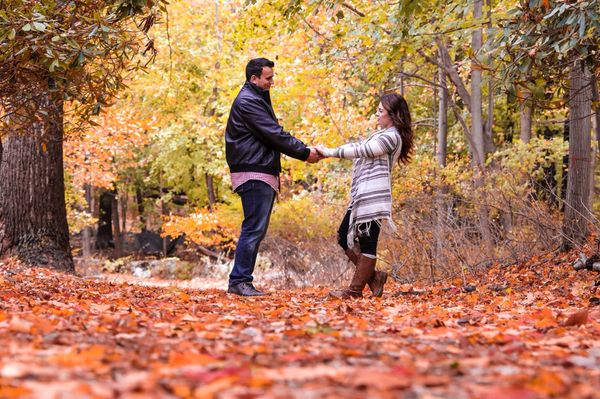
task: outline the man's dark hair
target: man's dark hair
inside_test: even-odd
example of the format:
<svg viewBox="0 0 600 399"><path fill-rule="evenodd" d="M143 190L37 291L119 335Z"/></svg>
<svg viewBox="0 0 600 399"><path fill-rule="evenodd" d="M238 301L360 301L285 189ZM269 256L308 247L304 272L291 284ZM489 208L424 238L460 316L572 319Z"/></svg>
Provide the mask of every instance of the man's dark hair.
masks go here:
<svg viewBox="0 0 600 399"><path fill-rule="evenodd" d="M249 61L246 67L246 81L250 81L252 75L259 77L261 77L263 67L267 67L274 68L274 62L265 58L256 58Z"/></svg>

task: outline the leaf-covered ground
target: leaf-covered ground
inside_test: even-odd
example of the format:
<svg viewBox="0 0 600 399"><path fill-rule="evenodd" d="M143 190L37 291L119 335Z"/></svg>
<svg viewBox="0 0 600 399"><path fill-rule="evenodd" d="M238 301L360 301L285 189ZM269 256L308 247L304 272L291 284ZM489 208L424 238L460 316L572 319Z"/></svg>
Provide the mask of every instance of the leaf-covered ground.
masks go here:
<svg viewBox="0 0 600 399"><path fill-rule="evenodd" d="M196 290L167 287L151 287L66 276L44 269L21 270L11 262L0 265L0 397L46 398L144 398L163 397L228 398L357 398L361 397L380 398L596 398L600 397L600 307L593 273L572 271L565 258L534 259L528 265L492 270L485 281L478 281L473 292L449 285L422 287L417 291L392 283L382 299L367 298L347 301L327 300L325 288L273 292L266 298L243 298L231 296L219 289Z"/></svg>

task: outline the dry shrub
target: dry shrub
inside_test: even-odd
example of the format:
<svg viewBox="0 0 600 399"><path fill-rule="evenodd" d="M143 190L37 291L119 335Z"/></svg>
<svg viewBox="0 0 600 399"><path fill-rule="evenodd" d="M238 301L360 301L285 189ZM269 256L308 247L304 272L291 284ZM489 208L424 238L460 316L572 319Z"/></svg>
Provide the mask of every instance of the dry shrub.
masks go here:
<svg viewBox="0 0 600 399"><path fill-rule="evenodd" d="M270 223L269 233L280 237L298 244L314 240L329 240L335 237L336 231L344 211L341 201L332 201L325 193L303 191L303 192L283 201L275 203Z"/></svg>
<svg viewBox="0 0 600 399"><path fill-rule="evenodd" d="M261 280L267 279L273 287L282 288L297 288L324 285L330 286L343 284L349 277L354 268L346 259L342 251L337 245L336 240L306 240L300 243L293 242L278 236L274 236L269 234L261 246L261 251L270 261L269 270Z"/></svg>
<svg viewBox="0 0 600 399"><path fill-rule="evenodd" d="M406 282L424 279L431 280L473 274L495 262L503 264L516 263L535 255L557 249L561 239L561 191L563 175L562 164L566 146L560 137L551 140L535 139L528 144L516 143L495 154L487 166L484 174L476 173L468 163L456 161L442 170L431 159L422 159L403 169L394 186L394 198L398 199L394 215L398 231L383 240L379 256L396 278Z"/></svg>
<svg viewBox="0 0 600 399"><path fill-rule="evenodd" d="M395 170L393 187L394 205L393 217L398 230L383 229L378 252L378 267L388 270L398 280L405 282L441 279L460 276L465 280L493 263L510 264L556 249L560 244L561 216L562 158L567 146L561 139L546 140L540 139L527 144L516 143L497 153L486 168L486 174L477 176L468 161L455 160L444 169L440 169L432 158L419 158L410 164ZM327 186L323 192L312 192L286 200L276 205L268 238L263 249L273 261L273 269L281 271L278 284L292 286L323 284L336 285L345 283L353 271L336 242L336 230L345 209L345 201L328 193Z"/></svg>
<svg viewBox="0 0 600 399"><path fill-rule="evenodd" d="M556 249L560 244L560 215L558 209L530 196L494 196L494 191L484 190L466 198L444 193L440 190L437 194L423 193L404 203L400 212L395 215L398 231L382 240L379 253L381 263L385 264L397 279L406 282L427 279L432 281L459 275L466 279L466 274L474 274L494 262L507 263L517 263L534 255ZM484 237L479 210L486 209L493 239L491 252L489 252Z"/></svg>
<svg viewBox="0 0 600 399"><path fill-rule="evenodd" d="M326 193L314 191L299 194L275 204L267 237L261 246L261 251L272 261L271 270L274 275L271 281L274 286L285 287L296 287L311 286L323 284L330 285L339 280L344 271L348 266L344 255L337 243L337 229L345 210L343 201L333 199Z"/></svg>

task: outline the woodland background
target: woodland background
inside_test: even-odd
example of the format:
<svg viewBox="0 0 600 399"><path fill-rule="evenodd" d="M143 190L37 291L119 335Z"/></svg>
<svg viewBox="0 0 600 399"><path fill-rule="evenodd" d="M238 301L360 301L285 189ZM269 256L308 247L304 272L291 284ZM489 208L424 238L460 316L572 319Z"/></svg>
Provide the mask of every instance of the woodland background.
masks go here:
<svg viewBox="0 0 600 399"><path fill-rule="evenodd" d="M600 1L488 1L171 0L0 0L0 397L158 397L235 398L240 397L595 398L600 389L600 336L598 237L599 52ZM243 83L245 63L259 55L276 61L273 103L283 126L308 144L334 146L363 137L377 125L373 115L381 92L398 91L408 99L414 122L416 149L412 163L396 168L393 177L395 234L387 235L380 246L379 266L392 274L383 297L342 302L325 300L328 287L344 284L350 272L336 243L335 233L346 206L351 166L347 161L327 160L311 165L284 157L281 192L259 260L257 278L271 294L264 298L231 298L223 290L241 219L240 201L231 191L222 138L231 102Z"/></svg>
<svg viewBox="0 0 600 399"><path fill-rule="evenodd" d="M44 263L72 271L68 234L78 260L94 256L118 258L131 253L138 233L184 238L189 252L223 260L231 257L241 216L239 200L232 193L223 148L223 133L230 105L243 82L243 67L249 58L263 56L276 60L277 85L271 94L282 125L307 143L334 146L360 138L376 127L373 115L379 93L393 90L402 93L410 103L417 140L414 160L394 173L394 217L400 229L381 246L380 262L401 281L464 276L495 263L514 264L535 254L581 247L596 224L595 176L598 141L598 1L488 1L456 2L416 1L351 3L320 1L217 1L206 1L73 3L2 2L3 88L4 119L0 227L3 254L15 254L32 264ZM285 159L281 194L274 210L266 252L297 275L321 275L328 284L340 271L339 253L335 244L335 230L344 210L349 185L350 163L327 160L314 166ZM161 245L154 243L154 251L166 255L173 246L166 237ZM41 191L29 195L39 199L24 202L22 193L33 186ZM46 157L54 159L48 168L34 170ZM59 145L64 140L64 175ZM42 255L52 242L54 256ZM27 146L31 158L17 154ZM44 194L44 173L51 183ZM54 215L45 221L44 208ZM65 207L70 230L64 226ZM34 166L28 171L18 164Z"/></svg>
<svg viewBox="0 0 600 399"><path fill-rule="evenodd" d="M98 219L98 205L108 194L119 211L114 220L113 237L118 257L125 232L146 228L176 237L185 232L187 240L217 253L233 249L241 214L239 200L232 194L223 152L223 133L230 104L242 84L245 61L261 55L276 60L277 84L272 93L276 111L284 126L308 144L337 145L363 137L376 126L373 116L378 94L394 89L407 97L412 111L418 146L412 164L398 168L394 176L395 215L400 231L382 245L381 262L398 277L408 281L456 276L496 262L516 263L537 253L580 245L595 222L594 176L598 131L598 89L594 79L598 73L598 2L458 2L454 3L416 2L350 4L342 2L179 2L170 3L168 15L149 33L159 54L146 71L127 76L127 85L114 106L103 109L93 128L67 135L65 153L70 231L93 237L84 227L91 217ZM340 262L334 234L346 204L350 163L326 161L314 166L286 159L282 178L283 188L273 216L267 247L300 254L298 262L287 262L284 266L306 275L318 263L331 277L339 275ZM569 184L569 108L579 106L575 139L582 139L585 177ZM582 79L581 88L573 88L573 79ZM576 96L586 98L581 104L573 105ZM84 251L95 243L83 240Z"/></svg>

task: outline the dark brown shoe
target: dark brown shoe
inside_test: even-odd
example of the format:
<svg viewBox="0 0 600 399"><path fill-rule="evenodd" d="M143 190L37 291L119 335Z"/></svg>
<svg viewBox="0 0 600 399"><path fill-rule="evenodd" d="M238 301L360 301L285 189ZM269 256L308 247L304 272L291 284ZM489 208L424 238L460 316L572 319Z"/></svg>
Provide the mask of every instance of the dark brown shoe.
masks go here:
<svg viewBox="0 0 600 399"><path fill-rule="evenodd" d="M229 287L227 292L230 293L242 296L263 296L268 294L258 290L250 283L243 282Z"/></svg>
<svg viewBox="0 0 600 399"><path fill-rule="evenodd" d="M329 292L328 296L334 298L340 299L357 298L361 298L362 296L362 292L354 292L349 289L343 289L339 290L333 290Z"/></svg>

